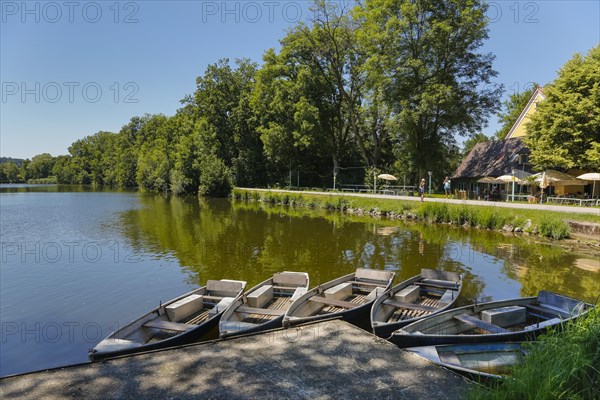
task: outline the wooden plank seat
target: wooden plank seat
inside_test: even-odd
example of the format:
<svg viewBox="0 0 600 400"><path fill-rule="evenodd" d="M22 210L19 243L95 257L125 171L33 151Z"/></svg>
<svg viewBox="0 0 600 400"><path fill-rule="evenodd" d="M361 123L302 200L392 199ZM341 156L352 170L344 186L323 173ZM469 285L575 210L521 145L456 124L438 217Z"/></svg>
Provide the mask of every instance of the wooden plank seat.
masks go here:
<svg viewBox="0 0 600 400"><path fill-rule="evenodd" d="M316 296L309 298L309 302L310 301L338 307L350 309L358 306L362 304L359 304L341 300L329 299L325 299L327 298Z"/></svg>
<svg viewBox="0 0 600 400"><path fill-rule="evenodd" d="M209 300L214 302L218 302L224 298L221 296L203 295L203 299L205 300Z"/></svg>
<svg viewBox="0 0 600 400"><path fill-rule="evenodd" d="M277 316L279 316L285 314L285 310L269 309L258 308L243 306L241 306L236 309L236 312L242 313L262 315Z"/></svg>
<svg viewBox="0 0 600 400"><path fill-rule="evenodd" d="M275 290L295 290L299 287L295 286L282 286L274 285L273 288Z"/></svg>
<svg viewBox="0 0 600 400"><path fill-rule="evenodd" d="M542 316L546 318L551 318L560 317L564 319L572 317L570 316L572 315L565 311L554 308L546 307L542 305L527 304L525 307L529 310L539 313Z"/></svg>
<svg viewBox="0 0 600 400"><path fill-rule="evenodd" d="M434 280L427 279L423 279L423 280L415 282L414 284L416 285L423 286L427 286L448 289L456 289L458 288L458 284L454 282L450 281Z"/></svg>
<svg viewBox="0 0 600 400"><path fill-rule="evenodd" d="M422 311L433 312L437 310L437 308L429 306L419 304L396 301L388 299L383 301L383 304L392 306L396 308L401 308L405 309Z"/></svg>
<svg viewBox="0 0 600 400"><path fill-rule="evenodd" d="M483 321L477 318L467 314L461 314L454 316L454 320L455 319L468 325L473 327L493 334L496 333L506 333L510 332L510 331L496 325L491 324Z"/></svg>
<svg viewBox="0 0 600 400"><path fill-rule="evenodd" d="M543 328L554 325L559 324L563 322L563 318L552 318L554 319L549 319L538 323L526 326L522 329L525 331L528 331Z"/></svg>
<svg viewBox="0 0 600 400"><path fill-rule="evenodd" d="M185 332L196 327L196 325L191 325L180 323L173 322L162 320L152 320L147 322L142 326L146 327L164 330L168 330L181 332Z"/></svg>
<svg viewBox="0 0 600 400"><path fill-rule="evenodd" d="M381 282L382 283L377 283L360 281L354 280L356 281L352 281L352 284L360 286L382 287L384 287L384 289L387 285L387 283Z"/></svg>

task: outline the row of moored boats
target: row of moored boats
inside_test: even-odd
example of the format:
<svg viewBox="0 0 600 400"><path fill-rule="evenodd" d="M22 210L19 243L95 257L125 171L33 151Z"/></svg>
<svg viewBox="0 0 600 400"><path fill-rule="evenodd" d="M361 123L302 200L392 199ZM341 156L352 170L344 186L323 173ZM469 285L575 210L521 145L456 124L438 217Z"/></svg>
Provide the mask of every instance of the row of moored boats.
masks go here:
<svg viewBox="0 0 600 400"><path fill-rule="evenodd" d="M521 362L527 351L521 344L552 328L560 327L564 322L573 320L589 311L593 305L574 299L542 290L538 296L474 304L453 309L462 289L462 276L454 272L423 269L420 274L392 287L394 272L359 268L353 273L328 282L309 290L309 275L303 272L280 272L245 292L246 282L234 280L209 280L206 285L167 302L112 333L89 352L90 359L95 360L181 345L203 340L207 333L218 329L220 338L239 336L284 327L290 327L320 320L340 318L367 329L405 349L439 364L468 375L487 378L496 377L506 368Z"/></svg>

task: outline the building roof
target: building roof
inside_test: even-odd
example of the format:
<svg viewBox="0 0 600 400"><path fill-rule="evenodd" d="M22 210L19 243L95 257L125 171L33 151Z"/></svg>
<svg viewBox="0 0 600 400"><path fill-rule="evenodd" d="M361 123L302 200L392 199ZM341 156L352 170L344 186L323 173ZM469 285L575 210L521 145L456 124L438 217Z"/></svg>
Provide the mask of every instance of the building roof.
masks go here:
<svg viewBox="0 0 600 400"><path fill-rule="evenodd" d="M524 170L531 173L531 167L528 163L524 165L519 163L519 154L529 154L530 152L523 142L522 137L509 139L481 142L476 144L466 158L462 162L454 173L452 178L461 179L477 179L488 176L495 177L511 173L512 169Z"/></svg>
<svg viewBox="0 0 600 400"><path fill-rule="evenodd" d="M536 106L538 97L541 100L545 100L546 97L543 91L543 87L538 86L534 91L531 96L528 102L522 111L518 118L509 131L506 136L506 139L509 139L513 137L513 135L519 126L525 122L526 116L530 113L530 109Z"/></svg>

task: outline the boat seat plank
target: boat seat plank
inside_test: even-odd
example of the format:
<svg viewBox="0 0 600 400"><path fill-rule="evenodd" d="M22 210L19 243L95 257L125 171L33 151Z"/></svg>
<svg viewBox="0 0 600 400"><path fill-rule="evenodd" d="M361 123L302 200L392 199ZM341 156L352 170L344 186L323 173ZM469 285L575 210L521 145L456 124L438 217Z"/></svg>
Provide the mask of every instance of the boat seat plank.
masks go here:
<svg viewBox="0 0 600 400"><path fill-rule="evenodd" d="M360 281L356 281L352 281L352 285L353 284L361 286L383 287L386 287L387 285L387 284L382 282L380 283L366 282Z"/></svg>
<svg viewBox="0 0 600 400"><path fill-rule="evenodd" d="M280 316L285 314L285 310L256 308L244 306L241 306L236 309L236 312L244 313L249 314L265 315L274 316Z"/></svg>
<svg viewBox="0 0 600 400"><path fill-rule="evenodd" d="M320 303L333 306L349 309L359 306L360 304L350 302L341 300L329 299L325 299L327 298L316 296L311 297L307 300L314 302Z"/></svg>
<svg viewBox="0 0 600 400"><path fill-rule="evenodd" d="M165 330L169 330L181 332L185 332L189 330L194 329L197 325L191 325L180 323L173 322L162 320L152 320L147 322L142 326L146 327L153 328Z"/></svg>
<svg viewBox="0 0 600 400"><path fill-rule="evenodd" d="M217 302L223 299L223 297L219 296L207 295L203 295L203 299L208 300L215 301Z"/></svg>
<svg viewBox="0 0 600 400"><path fill-rule="evenodd" d="M448 289L457 289L458 285L454 282L448 281L435 280L423 279L423 280L415 282L413 284L421 286L425 286L441 288Z"/></svg>
<svg viewBox="0 0 600 400"><path fill-rule="evenodd" d="M299 287L297 286L284 286L274 285L273 288L275 290L295 290Z"/></svg>
<svg viewBox="0 0 600 400"><path fill-rule="evenodd" d="M522 330L527 331L539 329L559 324L563 322L563 318L552 318L554 319L549 319L538 323L526 326Z"/></svg>
<svg viewBox="0 0 600 400"><path fill-rule="evenodd" d="M541 313L543 315L549 315L555 317L568 318L572 317L570 316L572 315L565 311L559 310L555 308L545 307L541 305L538 305L528 304L524 307L533 311Z"/></svg>
<svg viewBox="0 0 600 400"><path fill-rule="evenodd" d="M468 325L488 332L493 334L496 333L506 333L510 331L496 325L491 324L483 321L477 318L467 314L461 314L454 316L454 320L455 319Z"/></svg>
<svg viewBox="0 0 600 400"><path fill-rule="evenodd" d="M412 310L425 311L432 312L437 310L437 308L419 304L402 302L398 301L390 300L383 300L383 304L392 306L396 308L400 308Z"/></svg>

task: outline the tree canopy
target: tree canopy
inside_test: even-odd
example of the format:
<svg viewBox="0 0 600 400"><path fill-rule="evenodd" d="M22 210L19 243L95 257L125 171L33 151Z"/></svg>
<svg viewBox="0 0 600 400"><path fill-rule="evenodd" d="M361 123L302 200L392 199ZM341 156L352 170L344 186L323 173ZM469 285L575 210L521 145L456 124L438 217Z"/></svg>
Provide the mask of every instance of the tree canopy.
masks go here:
<svg viewBox="0 0 600 400"><path fill-rule="evenodd" d="M600 168L600 45L589 51L587 55L576 54L561 68L555 81L543 88L547 99L538 104L537 111L526 126L528 134L525 140L531 150L530 161L540 169L562 166L567 168L578 167L587 167Z"/></svg>
<svg viewBox="0 0 600 400"><path fill-rule="evenodd" d="M470 153L474 146L478 143L485 142L489 140L490 140L487 136L482 133L478 133L470 138L464 142L462 154L464 158L465 157Z"/></svg>
<svg viewBox="0 0 600 400"><path fill-rule="evenodd" d="M433 171L434 182L450 174L460 158L456 135L477 138L489 115L496 111L502 88L488 84L497 75L492 66L494 56L481 50L488 35L485 1L480 0L375 0L334 2L314 0L311 18L292 27L281 40L279 50L269 49L264 53L262 66L242 58L232 63L227 59L218 60L197 77L195 91L183 98L181 107L174 116L148 115L133 117L118 133L99 132L76 141L69 148L69 155L57 157L48 165L46 155L37 156L21 165L20 176L25 178L52 173L59 182L141 187L145 189L183 194L203 192L223 195L232 184L243 186L289 185L291 181L302 186L330 186L334 183L359 183L370 180L376 171L401 174L414 183L427 171Z"/></svg>
<svg viewBox="0 0 600 400"><path fill-rule="evenodd" d="M441 2L433 0L367 0L358 14L361 21L361 39L369 53L368 70L377 77L377 84L382 86L387 103L392 107L396 139L401 152L407 155L412 171L423 177L426 170L441 171L448 169L449 152L455 145L455 134L467 136L477 133L486 122L488 115L496 109L502 88L488 85L497 74L492 68L493 54L479 52L488 35L485 3L477 0L453 0Z"/></svg>

